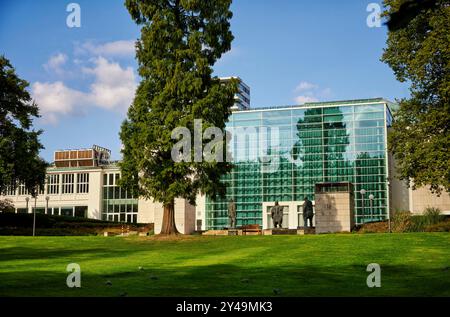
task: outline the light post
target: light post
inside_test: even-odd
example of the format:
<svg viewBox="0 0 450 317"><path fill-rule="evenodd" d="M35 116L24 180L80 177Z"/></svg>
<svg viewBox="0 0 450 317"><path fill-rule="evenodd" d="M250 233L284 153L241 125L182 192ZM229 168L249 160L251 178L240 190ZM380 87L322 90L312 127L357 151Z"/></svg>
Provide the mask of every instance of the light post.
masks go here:
<svg viewBox="0 0 450 317"><path fill-rule="evenodd" d="M364 196L366 192L366 190L365 189L361 189L360 192L362 199L362 213L365 218L365 212L364 207L365 209L364 202Z"/></svg>
<svg viewBox="0 0 450 317"><path fill-rule="evenodd" d="M25 198L26 202L26 213L30 212L29 211L28 209L29 207L29 199L31 198L27 197Z"/></svg>
<svg viewBox="0 0 450 317"><path fill-rule="evenodd" d="M371 194L369 196L370 205L371 221L373 221L373 204L374 196L375 195Z"/></svg>
<svg viewBox="0 0 450 317"><path fill-rule="evenodd" d="M37 199L37 195L34 197L35 201L33 215L33 237L35 236L35 232L36 218L36 211Z"/></svg>
<svg viewBox="0 0 450 317"><path fill-rule="evenodd" d="M48 211L48 205L50 198L51 197L47 196L45 197L46 201L46 214L50 213Z"/></svg>

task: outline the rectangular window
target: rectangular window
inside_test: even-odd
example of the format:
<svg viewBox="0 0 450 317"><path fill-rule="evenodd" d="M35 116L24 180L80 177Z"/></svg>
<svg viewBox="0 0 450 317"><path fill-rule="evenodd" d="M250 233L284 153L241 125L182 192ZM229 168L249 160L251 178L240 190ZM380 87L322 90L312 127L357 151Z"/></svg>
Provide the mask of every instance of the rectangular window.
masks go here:
<svg viewBox="0 0 450 317"><path fill-rule="evenodd" d="M12 196L16 195L16 187L12 185L8 185L6 188L5 195L8 196Z"/></svg>
<svg viewBox="0 0 450 317"><path fill-rule="evenodd" d="M74 193L74 174L62 174L62 194L70 194Z"/></svg>
<svg viewBox="0 0 450 317"><path fill-rule="evenodd" d="M36 214L45 214L45 208L36 208ZM33 210L34 212L34 208L33 206Z"/></svg>
<svg viewBox="0 0 450 317"><path fill-rule="evenodd" d="M61 207L61 216L73 216L73 207Z"/></svg>
<svg viewBox="0 0 450 317"><path fill-rule="evenodd" d="M19 195L27 195L29 194L27 189L26 189L24 184L20 184L18 190L19 188Z"/></svg>
<svg viewBox="0 0 450 317"><path fill-rule="evenodd" d="M50 194L59 194L59 174L49 174L47 177L47 193Z"/></svg>
<svg viewBox="0 0 450 317"><path fill-rule="evenodd" d="M76 206L75 209L75 217L87 218L87 213L88 207L86 206Z"/></svg>
<svg viewBox="0 0 450 317"><path fill-rule="evenodd" d="M89 173L81 173L77 174L77 193L88 193L89 191Z"/></svg>

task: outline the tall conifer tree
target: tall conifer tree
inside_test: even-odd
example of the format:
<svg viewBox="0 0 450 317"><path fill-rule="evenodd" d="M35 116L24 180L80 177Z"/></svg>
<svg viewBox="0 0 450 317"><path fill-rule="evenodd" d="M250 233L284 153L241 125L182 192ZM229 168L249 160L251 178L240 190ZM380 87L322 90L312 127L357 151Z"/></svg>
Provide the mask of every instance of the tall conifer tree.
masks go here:
<svg viewBox="0 0 450 317"><path fill-rule="evenodd" d="M172 148L178 142L172 138L172 130L181 127L187 127L194 136L194 120L202 119L202 131L209 127L224 129L234 101L234 95L237 86L235 81L231 81L227 84L221 83L218 78L212 76L212 67L221 56L230 49L233 38L230 28L230 21L232 14L230 10L231 0L155 0L151 1L127 0L125 4L134 21L141 27L141 36L136 45L136 53L139 66L139 73L142 79L137 89L135 98L128 112L128 116L122 126L120 134L123 145L123 160L120 165L122 173L121 184L139 196L162 203L164 210L161 234L178 234L175 224L174 207L176 198L184 198L194 205L196 196L199 192L210 195L223 195L225 191L224 185L219 181L221 176L230 171L231 165L224 160L211 162L194 160L194 147L191 151L191 161L175 162L171 156ZM203 139L202 144L208 141Z"/></svg>

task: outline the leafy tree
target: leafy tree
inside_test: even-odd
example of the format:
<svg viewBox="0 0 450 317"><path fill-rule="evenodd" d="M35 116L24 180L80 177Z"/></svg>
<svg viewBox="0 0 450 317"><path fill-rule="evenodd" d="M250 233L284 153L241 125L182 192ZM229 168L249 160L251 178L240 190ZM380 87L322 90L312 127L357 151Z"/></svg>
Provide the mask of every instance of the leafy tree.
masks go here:
<svg viewBox="0 0 450 317"><path fill-rule="evenodd" d="M402 82L407 81L411 83L411 97L399 100L399 110L394 114L395 120L389 138L389 148L393 153L398 165L398 170L400 178L408 181L413 179L413 188L429 185L432 192L440 194L443 189L450 190L450 136L449 132L450 114L450 6L446 0L425 1L420 5L411 4L416 1L396 0L385 0L384 4L386 8L384 15L393 18L395 23L391 23L387 41L387 46L381 59L392 68L398 80ZM406 12L403 19L399 12Z"/></svg>
<svg viewBox="0 0 450 317"><path fill-rule="evenodd" d="M3 199L5 200L0 200L0 213L2 212L7 213L5 212L13 213L15 212L15 208L13 202L9 199Z"/></svg>
<svg viewBox="0 0 450 317"><path fill-rule="evenodd" d="M220 181L220 177L232 169L228 162L197 162L191 161L175 162L170 155L176 140L171 139L174 128L185 127L194 132L194 119L202 119L202 131L209 127L224 129L234 101L234 94L237 88L235 80L227 84L220 82L218 78L212 76L212 65L231 47L232 35L229 21L233 15L229 9L232 0L161 0L149 1L127 0L125 4L134 21L141 26L141 38L136 42L139 73L142 79L139 85L133 102L129 109L127 118L122 125L120 135L123 145L123 160L120 165L122 173L121 184L139 196L161 202L164 210L161 234L177 234L174 217L174 198L185 198L193 205L198 191L212 196L223 196L225 192L224 186ZM195 153L193 148L189 154Z"/></svg>
<svg viewBox="0 0 450 317"><path fill-rule="evenodd" d="M35 197L38 187L43 186L45 181L46 164L39 156L39 150L43 148L39 140L39 135L43 132L32 130L32 118L39 116L37 105L33 102L27 89L29 85L27 81L20 79L16 74L14 69L9 62L4 56L0 56L0 193L5 193L7 186L11 186L15 187L20 183L24 184L27 190Z"/></svg>

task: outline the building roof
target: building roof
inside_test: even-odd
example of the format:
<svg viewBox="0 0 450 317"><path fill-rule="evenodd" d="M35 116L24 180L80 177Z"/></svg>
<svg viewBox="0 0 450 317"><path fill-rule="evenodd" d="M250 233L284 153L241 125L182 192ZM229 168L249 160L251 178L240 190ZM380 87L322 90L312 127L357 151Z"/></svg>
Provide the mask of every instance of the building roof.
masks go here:
<svg viewBox="0 0 450 317"><path fill-rule="evenodd" d="M285 105L279 106L263 107L259 107L246 110L239 110L236 112L246 112L253 111L268 110L281 109L304 108L318 107L327 106L339 106L365 104L382 103L386 103L390 107L395 104L381 97L379 98L360 99L348 100L329 101L321 102L307 102L303 104L299 105Z"/></svg>

